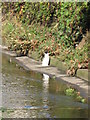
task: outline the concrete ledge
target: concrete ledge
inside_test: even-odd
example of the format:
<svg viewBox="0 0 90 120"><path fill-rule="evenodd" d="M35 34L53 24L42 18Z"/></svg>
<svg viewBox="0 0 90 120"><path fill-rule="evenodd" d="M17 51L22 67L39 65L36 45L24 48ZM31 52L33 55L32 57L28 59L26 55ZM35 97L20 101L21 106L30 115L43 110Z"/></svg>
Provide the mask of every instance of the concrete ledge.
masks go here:
<svg viewBox="0 0 90 120"><path fill-rule="evenodd" d="M55 57L51 57L50 64L50 66L54 66L63 71L66 72L68 68L66 64L60 61L56 58ZM36 52L34 52L30 54L29 57L34 59L40 61L39 56L38 58L39 54Z"/></svg>
<svg viewBox="0 0 90 120"><path fill-rule="evenodd" d="M59 61L57 58L53 57L51 57L51 60L50 65L53 66L57 67L58 69L65 72L65 74L68 69L68 66L63 62ZM78 69L76 75L76 77L78 77L87 81L88 81L88 79L90 75L89 73L90 73L88 70L89 69ZM15 52L8 51L8 48L5 46L1 46L0 44L0 49L4 50L1 52L5 52L4 53L14 57L17 56ZM32 53L28 55L30 57L38 61L40 61L38 52L34 51Z"/></svg>
<svg viewBox="0 0 90 120"><path fill-rule="evenodd" d="M88 74L88 69L78 69L77 72L76 76L83 79L88 81L88 76L89 72Z"/></svg>
<svg viewBox="0 0 90 120"><path fill-rule="evenodd" d="M51 60L50 65L53 66L54 66L63 71L66 72L68 69L67 65L63 62L59 61L57 58L53 57L51 57Z"/></svg>
<svg viewBox="0 0 90 120"><path fill-rule="evenodd" d="M13 57L16 57L18 55L13 51L9 51L8 48L9 47L3 46L0 45L0 52L4 53Z"/></svg>
<svg viewBox="0 0 90 120"><path fill-rule="evenodd" d="M66 73L68 69L67 63L66 65L65 63L60 61L56 58L55 57L51 57L50 66L52 66L56 67L60 70ZM88 81L88 76L89 78L88 74L89 76L88 71L88 69L78 69L76 75L76 77L78 77L87 81ZM39 56L37 52L32 52L34 53L30 54L29 58L30 57L34 59L39 61L39 57L37 56Z"/></svg>
<svg viewBox="0 0 90 120"><path fill-rule="evenodd" d="M68 66L64 63L60 61L56 58L52 57L51 60L51 66L54 66L63 71L66 73L67 69L68 71ZM90 74L89 75L90 71L89 73L88 69L78 69L76 75L76 77L78 77L87 81L88 81L89 76Z"/></svg>

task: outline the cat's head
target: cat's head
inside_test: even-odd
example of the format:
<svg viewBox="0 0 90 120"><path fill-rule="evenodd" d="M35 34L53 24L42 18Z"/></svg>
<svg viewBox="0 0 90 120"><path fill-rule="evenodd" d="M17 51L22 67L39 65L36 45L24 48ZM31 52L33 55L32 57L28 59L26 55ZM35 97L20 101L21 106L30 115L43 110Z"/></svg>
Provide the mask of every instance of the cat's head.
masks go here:
<svg viewBox="0 0 90 120"><path fill-rule="evenodd" d="M48 50L45 50L45 54L49 53L48 52Z"/></svg>
<svg viewBox="0 0 90 120"><path fill-rule="evenodd" d="M49 56L49 53L47 52L44 53L45 56Z"/></svg>

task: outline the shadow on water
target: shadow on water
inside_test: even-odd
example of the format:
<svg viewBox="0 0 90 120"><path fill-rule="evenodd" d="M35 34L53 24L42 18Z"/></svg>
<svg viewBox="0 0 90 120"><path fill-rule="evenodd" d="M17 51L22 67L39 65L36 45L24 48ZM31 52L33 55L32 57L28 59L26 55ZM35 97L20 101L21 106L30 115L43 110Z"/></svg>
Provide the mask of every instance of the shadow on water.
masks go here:
<svg viewBox="0 0 90 120"><path fill-rule="evenodd" d="M89 105L81 103L77 102L71 97L65 96L64 92L67 87L67 85L58 80L51 78L47 75L45 74L41 74L31 71L26 71L11 60L8 56L2 55L2 81L3 87L2 85L3 95L2 94L3 103L2 101L3 108L7 109L7 110L3 112L3 117L9 118L7 117L28 118L70 118L87 118L88 116L88 112L87 110Z"/></svg>

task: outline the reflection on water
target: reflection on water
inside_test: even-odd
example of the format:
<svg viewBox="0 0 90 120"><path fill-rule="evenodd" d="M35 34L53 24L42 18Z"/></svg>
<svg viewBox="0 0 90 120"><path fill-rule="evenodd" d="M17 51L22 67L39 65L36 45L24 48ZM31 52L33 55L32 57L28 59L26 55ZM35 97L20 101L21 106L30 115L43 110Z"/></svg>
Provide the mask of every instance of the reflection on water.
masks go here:
<svg viewBox="0 0 90 120"><path fill-rule="evenodd" d="M45 91L47 91L49 86L49 76L47 74L43 74L43 87Z"/></svg>
<svg viewBox="0 0 90 120"><path fill-rule="evenodd" d="M42 95L43 101L43 108L45 109L43 113L45 116L50 117L49 112L48 114L49 105L48 107L49 103L49 97L48 99L49 95L48 92L49 94L49 76L47 74L43 74L43 97Z"/></svg>
<svg viewBox="0 0 90 120"><path fill-rule="evenodd" d="M3 113L3 116L7 118L8 118L8 116L12 118L13 117L19 117L24 118L22 117L29 118L45 118L49 117L54 118L52 117L61 118L81 118L85 117L85 119L88 115L88 110L87 112L88 105L77 102L71 97L65 96L64 92L67 87L67 85L66 85L59 80L57 80L49 78L49 76L45 74L43 74L43 78L41 74L31 71L29 72L22 69L14 63L10 62L10 58L9 58L4 55L3 55L2 74L2 84L3 84L2 88L3 92L2 99L3 99L2 104L4 108L8 109L13 110L13 112L9 114L7 113Z"/></svg>

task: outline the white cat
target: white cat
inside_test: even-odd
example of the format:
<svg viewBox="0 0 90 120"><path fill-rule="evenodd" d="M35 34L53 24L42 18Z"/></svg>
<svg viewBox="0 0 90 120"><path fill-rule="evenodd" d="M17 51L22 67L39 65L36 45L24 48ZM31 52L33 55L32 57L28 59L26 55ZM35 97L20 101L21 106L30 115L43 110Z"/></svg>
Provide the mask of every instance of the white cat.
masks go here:
<svg viewBox="0 0 90 120"><path fill-rule="evenodd" d="M50 54L46 52L45 51L44 56L42 63L42 66L48 66L50 61L49 55Z"/></svg>

